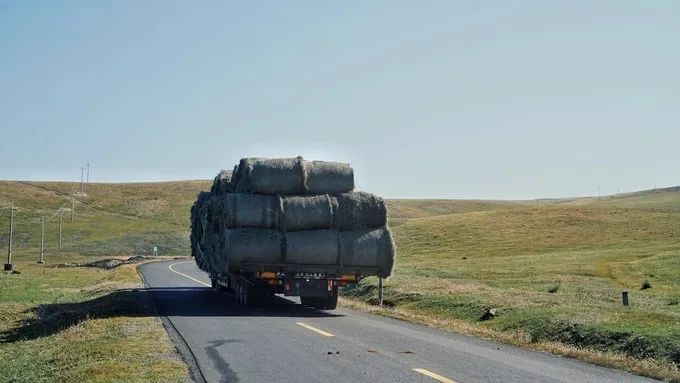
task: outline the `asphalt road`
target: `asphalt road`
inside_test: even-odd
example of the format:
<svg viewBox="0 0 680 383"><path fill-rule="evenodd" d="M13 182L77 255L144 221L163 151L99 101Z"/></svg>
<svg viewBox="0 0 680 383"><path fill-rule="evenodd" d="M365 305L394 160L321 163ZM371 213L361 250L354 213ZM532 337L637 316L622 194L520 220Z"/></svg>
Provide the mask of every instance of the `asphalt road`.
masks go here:
<svg viewBox="0 0 680 383"><path fill-rule="evenodd" d="M172 325L169 332L183 354L208 382L456 382L461 383L484 382L608 382L615 383L656 381L548 354L526 350L345 309L326 312L302 307L295 301L277 297L263 307L245 308L238 305L231 295L210 290L208 276L198 269L192 261L146 263L139 268L152 290L160 311Z"/></svg>

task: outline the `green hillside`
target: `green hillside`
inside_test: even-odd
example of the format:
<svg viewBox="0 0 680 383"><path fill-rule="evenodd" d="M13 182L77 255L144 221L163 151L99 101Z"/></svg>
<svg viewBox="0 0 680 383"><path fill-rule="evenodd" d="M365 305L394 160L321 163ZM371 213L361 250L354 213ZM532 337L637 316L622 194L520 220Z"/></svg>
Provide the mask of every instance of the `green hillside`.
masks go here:
<svg viewBox="0 0 680 383"><path fill-rule="evenodd" d="M46 245L49 252L70 253L85 255L133 255L150 253L153 245L158 245L160 255L187 255L189 226L188 211L197 193L209 187L208 181L194 181L151 183L109 184L89 184L84 194L76 194L74 219L71 223L71 191L80 186L73 183L51 182L23 182L1 181L0 186L0 206L2 210L0 217L0 243L4 245L7 241L9 204L13 203L15 207L15 226L14 247L18 254L33 250L39 245L40 218L44 216L46 221ZM63 208L63 234L62 247L57 249L59 208Z"/></svg>
<svg viewBox="0 0 680 383"><path fill-rule="evenodd" d="M620 194L598 198L587 198L574 200L568 204L607 207L616 207L638 209L656 209L676 212L680 212L680 198L677 197L680 195L680 186L675 187L664 188L631 193Z"/></svg>
<svg viewBox="0 0 680 383"><path fill-rule="evenodd" d="M422 200L387 200L390 219L398 251L395 273L386 283L385 299L389 309L378 312L441 327L538 347L654 376L680 380L680 187L602 197L542 201ZM70 210L64 212L64 243L61 249L56 248L58 208L70 209L72 183L34 182L0 182L0 246L6 247L8 203L16 204L15 250L18 257L37 257L40 216L46 216L48 254L82 255L147 255L156 244L163 255L188 255L189 209L198 191L209 189L210 181L87 185L87 195L76 196L74 223L70 223ZM368 278L355 288L345 290L346 304L375 303L377 279ZM620 295L623 290L630 292L632 306L622 307ZM497 310L494 319L481 321L489 308ZM553 342L573 348L546 347Z"/></svg>

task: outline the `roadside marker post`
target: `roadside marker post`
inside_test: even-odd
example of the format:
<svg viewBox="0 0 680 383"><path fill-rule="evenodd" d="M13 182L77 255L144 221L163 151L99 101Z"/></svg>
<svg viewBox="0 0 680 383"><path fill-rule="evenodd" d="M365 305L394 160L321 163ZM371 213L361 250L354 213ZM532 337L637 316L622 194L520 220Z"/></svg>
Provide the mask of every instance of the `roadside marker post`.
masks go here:
<svg viewBox="0 0 680 383"><path fill-rule="evenodd" d="M623 306L629 306L629 298L628 291L623 291L622 294L622 302Z"/></svg>
<svg viewBox="0 0 680 383"><path fill-rule="evenodd" d="M45 216L41 217L41 235L40 254L40 258L38 262L40 264L44 264L44 235L45 221L44 217Z"/></svg>
<svg viewBox="0 0 680 383"><path fill-rule="evenodd" d="M13 229L13 204L11 204L10 207L10 220L9 227L8 250L8 255L7 262L4 266L4 270L6 271L10 271L13 269L12 260L12 251Z"/></svg>
<svg viewBox="0 0 680 383"><path fill-rule="evenodd" d="M62 222L63 212L63 208L60 208L59 211L59 220L58 239L58 247L60 248L62 244Z"/></svg>
<svg viewBox="0 0 680 383"><path fill-rule="evenodd" d="M71 221L72 223L74 219L75 201L75 188L72 193L71 216Z"/></svg>
<svg viewBox="0 0 680 383"><path fill-rule="evenodd" d="M379 307L383 308L383 278L381 277L379 277L379 282L378 299L378 303Z"/></svg>

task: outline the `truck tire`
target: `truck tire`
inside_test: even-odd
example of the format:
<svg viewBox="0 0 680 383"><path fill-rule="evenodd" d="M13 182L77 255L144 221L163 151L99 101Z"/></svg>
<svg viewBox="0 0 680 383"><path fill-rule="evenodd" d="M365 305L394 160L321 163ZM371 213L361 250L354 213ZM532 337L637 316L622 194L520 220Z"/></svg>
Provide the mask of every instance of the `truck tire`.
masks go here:
<svg viewBox="0 0 680 383"><path fill-rule="evenodd" d="M245 282L241 280L237 280L236 289L236 296L238 303L244 306L250 306L253 302L255 298L254 289L250 284Z"/></svg>
<svg viewBox="0 0 680 383"><path fill-rule="evenodd" d="M337 305L338 295L338 291L337 287L334 287L331 293L326 297L309 297L301 296L300 298L301 304L306 306L313 307L317 309L328 310L332 310L336 309Z"/></svg>
<svg viewBox="0 0 680 383"><path fill-rule="evenodd" d="M312 307L317 307L322 304L321 300L324 298L313 297L303 296L301 296L300 299L302 305Z"/></svg>
<svg viewBox="0 0 680 383"><path fill-rule="evenodd" d="M334 286L331 295L328 296L325 300L323 309L329 310L333 310L336 309L337 305L338 297L338 290L337 286Z"/></svg>
<svg viewBox="0 0 680 383"><path fill-rule="evenodd" d="M245 306L249 306L251 302L251 295L250 290L251 290L249 285L245 283L243 283L242 294L243 294L242 303Z"/></svg>
<svg viewBox="0 0 680 383"><path fill-rule="evenodd" d="M237 284L237 300L240 305L243 305L244 303L244 285L239 281Z"/></svg>

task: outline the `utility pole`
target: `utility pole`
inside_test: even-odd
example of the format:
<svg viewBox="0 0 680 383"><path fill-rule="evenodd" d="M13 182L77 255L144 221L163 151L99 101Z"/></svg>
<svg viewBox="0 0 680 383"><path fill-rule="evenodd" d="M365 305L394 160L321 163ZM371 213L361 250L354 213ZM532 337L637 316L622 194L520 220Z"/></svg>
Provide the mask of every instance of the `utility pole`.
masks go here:
<svg viewBox="0 0 680 383"><path fill-rule="evenodd" d="M62 222L63 212L63 208L60 208L59 211L59 228L58 233L59 237L58 242L58 246L60 249L62 242Z"/></svg>
<svg viewBox="0 0 680 383"><path fill-rule="evenodd" d="M41 237L40 254L40 258L38 262L40 264L44 264L44 243L45 221L44 217L45 216L41 217Z"/></svg>
<svg viewBox="0 0 680 383"><path fill-rule="evenodd" d="M8 255L7 262L4 266L4 271L9 271L13 269L12 260L12 250L13 228L13 204L11 204L10 207L10 221L9 228L8 251Z"/></svg>
<svg viewBox="0 0 680 383"><path fill-rule="evenodd" d="M72 195L71 215L71 222L73 222L74 218L75 200L75 190L73 190Z"/></svg>
<svg viewBox="0 0 680 383"><path fill-rule="evenodd" d="M90 165L91 164L87 163L87 171L86 176L87 176L86 180L86 184L90 185L89 184L90 169Z"/></svg>
<svg viewBox="0 0 680 383"><path fill-rule="evenodd" d="M83 192L83 181L84 171L84 167L81 166L81 173L80 190L81 195Z"/></svg>

